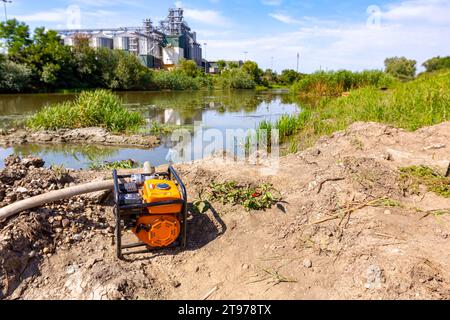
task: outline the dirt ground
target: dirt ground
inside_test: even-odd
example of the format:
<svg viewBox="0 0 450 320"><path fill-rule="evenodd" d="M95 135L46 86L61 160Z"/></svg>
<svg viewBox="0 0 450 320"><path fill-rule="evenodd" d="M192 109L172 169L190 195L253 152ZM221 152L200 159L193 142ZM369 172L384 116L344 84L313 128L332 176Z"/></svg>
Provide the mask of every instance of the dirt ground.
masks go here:
<svg viewBox="0 0 450 320"><path fill-rule="evenodd" d="M447 171L450 158L450 121L412 133L375 123L356 123L347 130L322 139L312 148L294 155L282 157L277 176L263 177L257 167L240 163L223 166L211 160L176 166L187 185L190 199L198 199L212 181L222 182L233 180L242 183L271 182L283 195L283 202L264 212L248 212L241 207L212 203L213 209L206 214L190 214L188 230L189 240L187 251L131 257L129 261L117 261L114 251L112 228L114 221L110 203L106 194L77 198L24 214L0 224L0 298L7 299L205 299L343 299L450 299L450 215L437 213L450 209L450 199L434 194L421 185L419 192L410 192L401 187L398 177L398 168L415 164L436 165L436 170ZM60 181L61 176L51 178L56 188L110 175L106 173L74 172L64 173L74 181ZM26 179L40 169L32 167L20 180L25 188L32 183ZM2 181L5 191L16 188L6 177ZM7 204L8 191L3 193L3 205Z"/></svg>

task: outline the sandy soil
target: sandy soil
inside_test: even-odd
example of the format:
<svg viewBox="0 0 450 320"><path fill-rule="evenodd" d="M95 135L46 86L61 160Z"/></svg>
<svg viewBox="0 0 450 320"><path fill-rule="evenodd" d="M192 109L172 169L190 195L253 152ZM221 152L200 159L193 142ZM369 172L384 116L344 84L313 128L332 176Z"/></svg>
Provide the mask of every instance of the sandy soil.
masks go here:
<svg viewBox="0 0 450 320"><path fill-rule="evenodd" d="M270 182L283 194L284 202L265 212L247 212L240 206L231 206L212 203L214 209L203 215L191 214L189 222L189 242L187 251L134 257L129 261L118 261L115 257L112 232L113 216L108 200L94 204L91 199L81 198L21 215L0 225L0 252L3 259L0 264L0 297L8 299L202 299L210 292L209 299L450 299L450 215L429 214L431 210L450 209L450 199L429 192L423 187L413 194L399 187L398 168L413 164L435 165L440 171L447 171L450 158L450 122L411 133L375 123L357 123L347 130L322 139L311 149L282 158L277 176L263 177L257 167L240 163L223 167L211 161L176 166L188 187L190 199L197 199L211 182L235 180L242 183ZM374 200L384 197L402 205L391 207ZM55 231L55 219L65 221L68 227ZM86 173L71 172L78 182L88 179Z"/></svg>

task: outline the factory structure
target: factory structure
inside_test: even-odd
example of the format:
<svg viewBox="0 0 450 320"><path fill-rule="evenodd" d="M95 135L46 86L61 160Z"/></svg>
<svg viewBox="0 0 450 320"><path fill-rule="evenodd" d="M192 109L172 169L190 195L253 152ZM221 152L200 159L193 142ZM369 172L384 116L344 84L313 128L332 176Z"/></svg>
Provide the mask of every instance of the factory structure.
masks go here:
<svg viewBox="0 0 450 320"><path fill-rule="evenodd" d="M65 44L71 46L75 45L80 39L88 39L90 47L97 48L105 48L122 50L139 57L142 63L149 68L166 69L170 69L176 66L181 59L192 60L200 67L206 63L202 58L202 50L201 46L197 41L197 36L188 25L183 16L184 12L182 8L174 8L169 10L167 18L160 22L158 26L154 26L153 22L149 19L144 20L142 26L138 27L107 28L99 29L80 29L58 30Z"/></svg>

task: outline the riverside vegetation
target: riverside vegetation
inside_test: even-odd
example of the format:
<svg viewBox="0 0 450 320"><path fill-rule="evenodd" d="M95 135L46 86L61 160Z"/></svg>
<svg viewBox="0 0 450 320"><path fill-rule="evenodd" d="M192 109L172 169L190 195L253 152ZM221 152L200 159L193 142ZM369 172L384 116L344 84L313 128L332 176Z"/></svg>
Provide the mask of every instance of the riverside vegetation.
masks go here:
<svg viewBox="0 0 450 320"><path fill-rule="evenodd" d="M218 71L216 75L207 74L192 61L181 61L178 67L170 71L149 69L142 64L139 58L120 50L112 50L105 48L94 49L89 46L89 39L81 35L76 38L72 47L63 45L60 37L55 31L37 27L32 34L28 25L15 19L0 23L0 37L8 54L0 54L0 92L52 92L62 90L67 91L101 88L115 90L196 90L204 88L231 89L244 89L289 87L294 83L294 90L309 91L316 91L326 95L333 95L340 91L354 89L362 85L374 85L380 84L389 85L391 79L380 71L367 71L355 74L347 71L341 71L333 73L319 72L312 75L307 75L291 70L284 70L280 75L270 69L263 71L253 60L242 63L221 60L217 61ZM394 57L385 59L386 73L403 80L409 80L415 77L416 61L403 58ZM424 67L429 71L435 71L449 66L450 57L435 57L425 62ZM338 87L342 84L343 88Z"/></svg>
<svg viewBox="0 0 450 320"><path fill-rule="evenodd" d="M98 90L94 91L87 91L83 92L72 102L68 102L46 107L37 113L27 121L26 125L30 128L36 130L54 130L63 128L67 129L91 127L103 127L112 132L120 133L137 131L144 122L142 115L137 112L132 112L126 109L122 104L119 98L111 92L104 90Z"/></svg>
<svg viewBox="0 0 450 320"><path fill-rule="evenodd" d="M311 79L301 80L294 85L293 89L296 94L303 94L298 88L308 88L307 93L315 92L320 95L326 92L331 94L327 97L323 97L314 104L305 104L302 112L296 115L283 117L273 124L265 121L260 123L259 129L268 130L275 128L279 130L281 142L289 143L289 151L296 152L298 148L311 146L319 137L343 130L355 121L370 121L383 123L413 131L425 126L433 125L450 119L450 70L446 69L440 71L421 74L414 81L402 82L390 78L385 75L365 73L361 74L341 73L321 73L310 75ZM332 97L343 91L354 89L342 97ZM354 81L352 77L363 80Z"/></svg>
<svg viewBox="0 0 450 320"><path fill-rule="evenodd" d="M269 69L263 72L255 62L247 61L241 65L235 62L218 61L218 75L205 74L203 69L197 67L193 61L184 60L172 71L152 70L142 65L139 58L121 51L102 48L94 49L90 47L87 38L77 39L73 48L61 44L61 39L55 31L37 28L31 37L28 26L14 19L0 24L0 35L8 50L8 56L0 55L0 92L43 91L54 91L60 88L77 89L104 88L114 90L195 90L203 88L238 89L249 89L284 86L289 87L294 96L320 97L315 104L303 104L303 110L299 115L282 117L275 123L261 122L259 129L277 128L280 132L281 142L290 142L290 151L296 151L299 145L296 136L300 133L302 137L301 145L309 145L316 138L345 128L354 121L376 121L395 125L410 130L448 120L449 82L450 74L448 70L450 57L434 57L425 62L426 72L416 77L416 61L401 57L386 58L384 71L372 70L353 72L344 70L327 72L321 71L311 74L302 74L292 70L285 70L279 75ZM39 112L27 122L28 127L36 130L43 129L76 128L92 126L101 126L113 132L142 132L143 117L138 113L128 111L114 94L103 89L90 92L83 92L75 101L48 107ZM171 130L155 123L150 131L160 135Z"/></svg>

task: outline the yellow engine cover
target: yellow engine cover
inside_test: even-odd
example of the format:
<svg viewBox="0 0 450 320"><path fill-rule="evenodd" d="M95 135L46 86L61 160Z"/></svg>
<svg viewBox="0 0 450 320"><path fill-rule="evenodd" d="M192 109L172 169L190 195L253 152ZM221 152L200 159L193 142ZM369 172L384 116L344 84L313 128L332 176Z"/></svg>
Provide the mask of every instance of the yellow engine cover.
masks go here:
<svg viewBox="0 0 450 320"><path fill-rule="evenodd" d="M177 240L178 236L179 238L181 228L180 223L177 217L173 215L150 215L146 216L142 216L138 219L137 223L137 227L132 230L137 236L139 240L147 244L152 247L166 247L170 245ZM139 229L139 232L136 231Z"/></svg>
<svg viewBox="0 0 450 320"><path fill-rule="evenodd" d="M174 200L178 200L182 199L181 194L176 185L173 181L165 180L148 180L144 182L143 193L143 198L146 203L151 203ZM168 205L148 208L149 214L176 214L181 212L182 208L182 204L177 204L173 205Z"/></svg>

